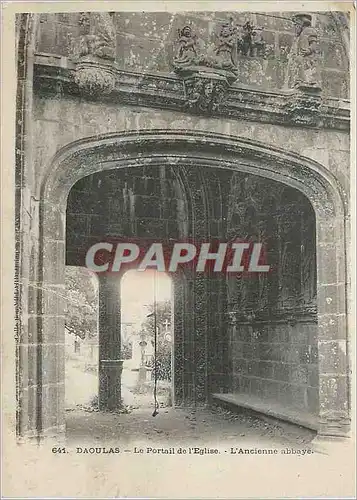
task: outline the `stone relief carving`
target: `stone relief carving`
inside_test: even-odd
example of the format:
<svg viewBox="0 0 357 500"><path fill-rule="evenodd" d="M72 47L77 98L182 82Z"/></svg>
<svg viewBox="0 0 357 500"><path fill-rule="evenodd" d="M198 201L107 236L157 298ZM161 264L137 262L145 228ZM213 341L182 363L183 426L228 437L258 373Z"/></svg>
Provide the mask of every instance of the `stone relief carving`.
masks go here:
<svg viewBox="0 0 357 500"><path fill-rule="evenodd" d="M235 74L237 71L237 64L235 60L234 54L236 49L237 41L236 29L228 24L222 24L216 45L215 55L212 66L218 69L228 70Z"/></svg>
<svg viewBox="0 0 357 500"><path fill-rule="evenodd" d="M116 40L116 36L111 14L108 12L87 12L80 15L79 23L81 30L81 36L78 45L75 49L76 64L75 81L79 87L82 93L94 96L101 94L108 94L115 88L115 75L111 68L115 58Z"/></svg>
<svg viewBox="0 0 357 500"><path fill-rule="evenodd" d="M79 53L79 57L92 56L111 61L114 61L115 57L115 31L110 13L106 12L87 12L80 15L79 24L81 27L82 35L80 40Z"/></svg>
<svg viewBox="0 0 357 500"><path fill-rule="evenodd" d="M291 88L298 87L309 87L320 88L321 83L320 66L320 60L317 43L318 41L317 31L311 25L312 16L308 14L298 14L293 17L293 21L295 25L295 32L296 36L290 51L288 70L288 86Z"/></svg>
<svg viewBox="0 0 357 500"><path fill-rule="evenodd" d="M237 72L237 66L234 55L237 44L237 36L236 29L228 23L224 23L220 27L219 33L216 37L213 54L209 54L208 51L203 52L198 46L198 39L192 28L187 25L178 30L179 37L177 43L177 52L173 61L173 65L176 72L180 74L189 73L196 71L202 71L206 68L228 71L234 74Z"/></svg>
<svg viewBox="0 0 357 500"><path fill-rule="evenodd" d="M233 19L218 25L212 51L205 47L203 41L199 39L191 25L184 26L178 30L177 48L173 61L174 72L182 78L185 96L184 107L193 111L209 113L223 110L227 92L239 75L239 63L244 58L265 57L265 45L263 28L248 21L243 25L235 25ZM109 94L115 89L116 75L114 67L116 44L116 34L111 12L83 12L80 16L79 22L81 34L76 44L75 57L76 66L74 79L81 92L92 97ZM311 26L311 14L297 14L291 19L295 26L295 39L290 53L287 71L286 87L294 91L285 106L286 111L295 123L315 126L319 119L319 111L321 104L320 65L317 44L317 30Z"/></svg>
<svg viewBox="0 0 357 500"><path fill-rule="evenodd" d="M314 218L306 202L298 197L297 201L287 206L292 193L286 192L286 199L282 199L283 186L272 186L266 193L266 185L260 180L249 175L236 173L231 177L229 195L230 203L226 237L230 239L241 239L263 242L268 256L268 263L272 266L270 273L260 275L254 280L244 275L229 277L229 307L240 321L248 321L249 312L254 309L257 320L264 320L272 313L293 323L300 316L310 316L316 314L316 305L314 297L316 293L316 266L315 257ZM296 206L299 206L300 222L296 217Z"/></svg>
<svg viewBox="0 0 357 500"><path fill-rule="evenodd" d="M183 28L178 30L179 37L177 43L177 52L174 58L173 63L175 70L179 72L194 65L198 64L197 41L197 37L190 26L184 26Z"/></svg>
<svg viewBox="0 0 357 500"><path fill-rule="evenodd" d="M199 47L198 39L192 27L187 25L178 30L177 50L173 62L174 71L183 78L186 100L185 106L192 110L209 112L219 110L223 103L227 90L237 78L239 69L239 56L262 57L265 51L265 45L262 28L246 22L244 26L235 26L231 18L230 22L225 22L219 25L212 53Z"/></svg>
<svg viewBox="0 0 357 500"><path fill-rule="evenodd" d="M210 112L219 110L223 102L227 90L236 78L238 69L235 59L235 55L237 46L237 35L236 30L230 23L225 23L219 26L219 33L216 37L213 53L209 55L208 51L203 52L198 46L197 37L191 26L185 26L178 31L179 37L177 43L177 52L173 62L174 71L183 78L186 101L184 106L200 112Z"/></svg>
<svg viewBox="0 0 357 500"><path fill-rule="evenodd" d="M301 13L294 16L293 21L295 25L295 39L290 51L287 72L287 79L286 84L287 88L295 90L295 93L287 106L295 122L306 125L317 125L319 118L319 111L322 103L321 94L321 68L320 55L318 49L318 37L316 29L311 26L312 17L308 14Z"/></svg>
<svg viewBox="0 0 357 500"><path fill-rule="evenodd" d="M222 78L212 76L206 77L201 75L185 80L185 88L186 100L185 107L202 111L214 111L219 109L225 95L226 87L227 89L226 81Z"/></svg>
<svg viewBox="0 0 357 500"><path fill-rule="evenodd" d="M318 91L313 91L307 88L303 90L299 89L296 93L292 95L290 101L287 103L286 108L293 122L300 125L315 126L320 122L320 110L322 102L321 93Z"/></svg>
<svg viewBox="0 0 357 500"><path fill-rule="evenodd" d="M248 21L242 26L235 25L232 20L219 25L219 32L216 36L215 47L212 53L199 46L197 37L192 27L187 25L178 30L179 37L177 43L178 49L173 61L174 70L183 80L186 100L185 107L201 112L219 111L224 103L227 90L237 78L239 73L239 62L242 57L265 57L265 46L264 33L262 27L253 25L252 21ZM287 72L286 87L294 91L286 107L289 114L296 123L307 125L316 125L319 119L319 111L321 104L321 90L320 57L318 49L318 38L316 29L311 26L312 17L308 14L303 13L293 16L292 21L295 26L295 38L290 52Z"/></svg>

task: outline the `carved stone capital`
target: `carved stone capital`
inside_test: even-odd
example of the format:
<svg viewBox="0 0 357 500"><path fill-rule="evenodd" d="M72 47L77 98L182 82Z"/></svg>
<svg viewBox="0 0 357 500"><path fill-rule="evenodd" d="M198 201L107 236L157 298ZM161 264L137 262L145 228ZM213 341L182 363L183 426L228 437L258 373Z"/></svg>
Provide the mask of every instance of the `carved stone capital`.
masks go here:
<svg viewBox="0 0 357 500"><path fill-rule="evenodd" d="M238 55L263 57L265 44L263 37L262 28L255 26L248 22L243 27L241 31L231 21L218 25L219 27L214 44L209 48L200 46L198 39L192 27L187 25L178 30L177 50L172 62L173 70L183 81L185 100L184 107L197 112L212 112L219 111L232 84L236 81L239 72Z"/></svg>
<svg viewBox="0 0 357 500"><path fill-rule="evenodd" d="M101 64L97 61L93 60L82 60L81 62L77 63L74 78L75 82L78 86L81 92L85 95L96 97L100 95L108 95L115 89L116 79L116 75L110 66Z"/></svg>

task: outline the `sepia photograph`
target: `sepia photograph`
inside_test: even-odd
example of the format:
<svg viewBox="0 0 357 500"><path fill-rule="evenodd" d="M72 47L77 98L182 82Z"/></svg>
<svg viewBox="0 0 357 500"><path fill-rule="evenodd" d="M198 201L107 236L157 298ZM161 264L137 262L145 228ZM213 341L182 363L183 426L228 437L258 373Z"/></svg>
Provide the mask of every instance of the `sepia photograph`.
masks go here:
<svg viewBox="0 0 357 500"><path fill-rule="evenodd" d="M2 252L7 254L2 270L3 498L354 498L354 446L355 322L354 239L355 210L354 93L351 77L354 61L355 12L353 2L135 2L70 2L3 2L4 49L15 57L3 59L3 120L7 142L1 169L3 204Z"/></svg>

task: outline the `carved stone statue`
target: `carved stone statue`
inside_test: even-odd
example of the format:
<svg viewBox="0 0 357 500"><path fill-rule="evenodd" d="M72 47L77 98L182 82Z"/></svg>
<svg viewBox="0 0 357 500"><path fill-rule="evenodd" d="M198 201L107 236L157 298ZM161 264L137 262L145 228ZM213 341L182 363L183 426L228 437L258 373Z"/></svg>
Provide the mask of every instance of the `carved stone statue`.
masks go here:
<svg viewBox="0 0 357 500"><path fill-rule="evenodd" d="M263 36L263 28L259 26L253 26L249 20L243 26L240 32L238 37L237 44L238 53L244 56L259 57L263 57L265 52L265 42Z"/></svg>
<svg viewBox="0 0 357 500"><path fill-rule="evenodd" d="M79 23L82 29L82 35L80 40L78 57L82 58L86 56L92 56L111 61L115 61L115 32L111 16L108 12L89 12L81 14Z"/></svg>
<svg viewBox="0 0 357 500"><path fill-rule="evenodd" d="M235 29L229 24L225 24L220 27L213 53L209 53L209 49L204 53L200 52L197 38L190 26L185 26L178 30L177 52L173 60L173 65L175 72L183 78L183 82L185 93L185 107L200 112L210 112L218 110L221 106L226 95L227 91L230 86L236 79L237 70L235 60L235 55L237 39Z"/></svg>
<svg viewBox="0 0 357 500"><path fill-rule="evenodd" d="M237 38L234 29L228 24L223 24L221 28L215 53L215 59L214 57L213 67L230 71L235 72L237 71L234 51L235 53L237 42L236 43Z"/></svg>
<svg viewBox="0 0 357 500"><path fill-rule="evenodd" d="M173 61L174 68L179 71L186 69L197 64L198 62L198 56L196 47L197 45L197 37L193 32L190 26L186 25L181 29L178 30L179 38L177 42L177 52L175 57Z"/></svg>
<svg viewBox="0 0 357 500"><path fill-rule="evenodd" d="M302 13L294 16L293 20L295 24L295 29L296 37L291 48L288 67L287 84L289 88L304 87L319 87L321 80L319 55L317 45L318 38L316 29L311 26L311 15Z"/></svg>
<svg viewBox="0 0 357 500"><path fill-rule="evenodd" d="M113 65L115 59L116 41L116 35L111 14L108 12L87 12L81 14L79 22L81 29L81 35L78 43L75 49L76 69L74 78L81 92L89 95L93 97L102 94L110 94L114 88L116 80Z"/></svg>

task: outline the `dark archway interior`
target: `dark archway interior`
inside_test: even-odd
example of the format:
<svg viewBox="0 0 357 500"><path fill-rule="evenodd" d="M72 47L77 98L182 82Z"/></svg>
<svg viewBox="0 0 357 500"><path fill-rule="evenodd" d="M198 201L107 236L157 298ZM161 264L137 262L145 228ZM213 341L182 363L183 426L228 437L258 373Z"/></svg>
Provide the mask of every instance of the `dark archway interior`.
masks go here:
<svg viewBox="0 0 357 500"><path fill-rule="evenodd" d="M83 254L92 244L108 237L137 238L154 238L158 240L194 238L205 242L213 238L225 241L239 238L248 241L265 241L271 271L267 274L225 276L190 273L173 276L175 317L174 376L175 404L191 405L212 401L213 397L224 394L267 403L313 415L318 413L318 388L315 215L309 200L301 193L280 183L250 174L215 168L152 165L99 172L82 179L73 186L68 197L66 227L66 264L74 266L83 263ZM103 356L115 359L119 349L114 345L120 338L120 320L116 320L108 303L112 288L107 282L103 288L105 297L100 303L99 333ZM108 377L105 382L116 398L115 382ZM119 329L119 337L113 338L113 331ZM114 298L119 305L121 298Z"/></svg>

